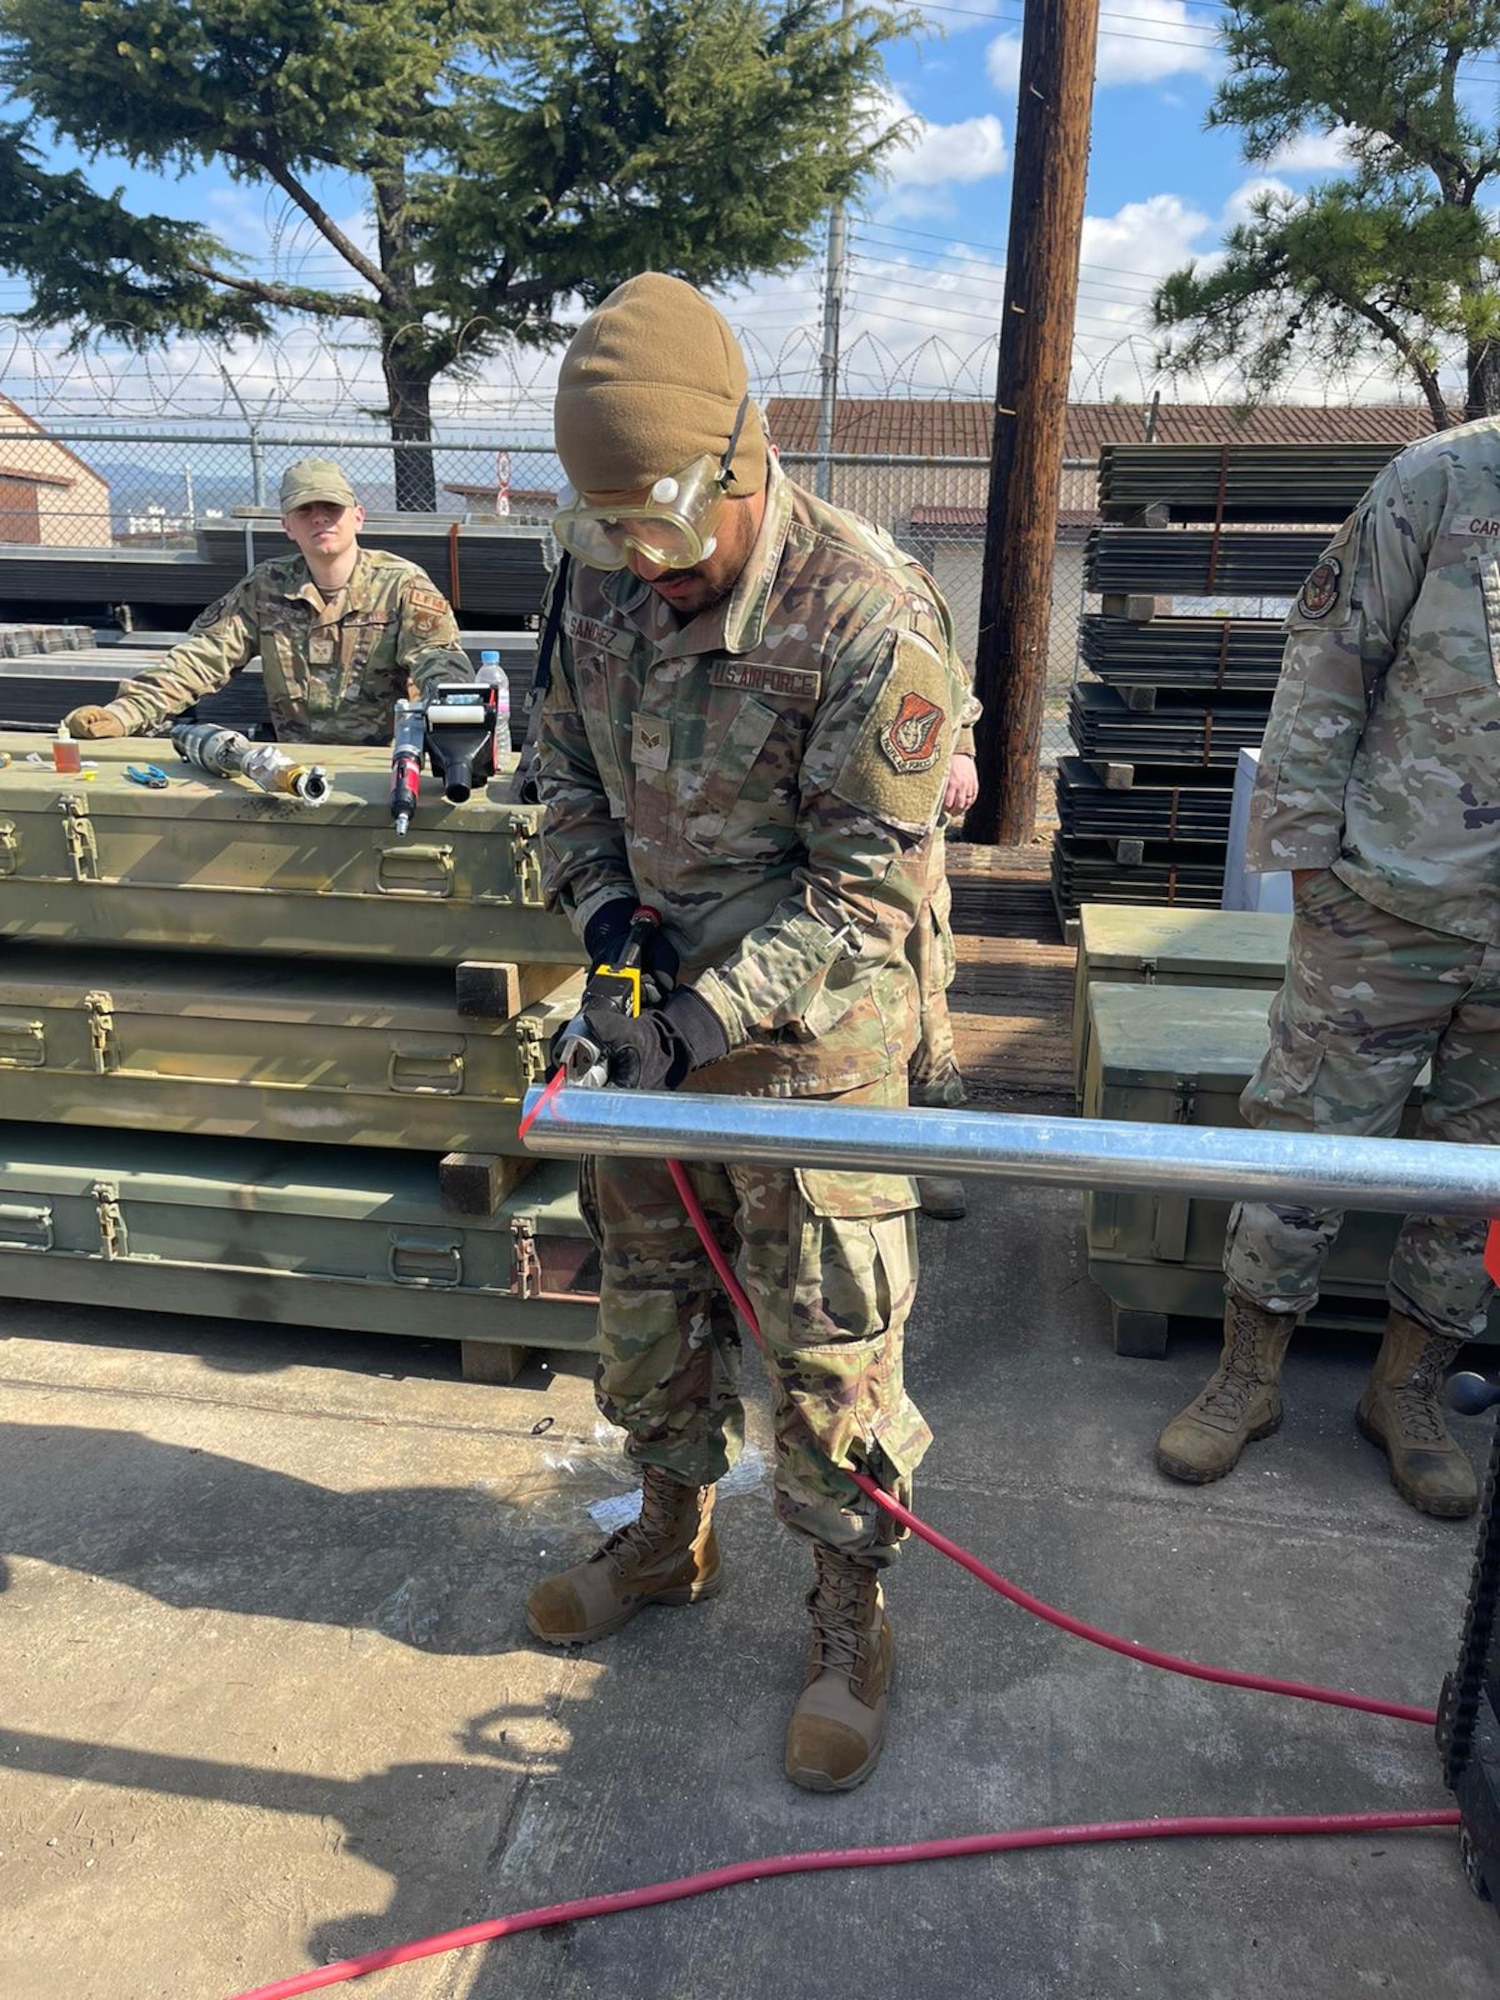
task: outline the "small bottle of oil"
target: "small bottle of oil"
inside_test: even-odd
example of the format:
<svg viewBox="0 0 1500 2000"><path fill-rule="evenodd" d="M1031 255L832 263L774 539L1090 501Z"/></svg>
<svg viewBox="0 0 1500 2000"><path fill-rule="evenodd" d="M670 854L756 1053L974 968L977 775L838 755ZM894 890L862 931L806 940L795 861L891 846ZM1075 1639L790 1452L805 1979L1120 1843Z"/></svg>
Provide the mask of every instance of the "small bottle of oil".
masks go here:
<svg viewBox="0 0 1500 2000"><path fill-rule="evenodd" d="M53 760L56 771L65 774L78 774L81 770L81 754L78 744L72 737L65 723L59 723L53 746Z"/></svg>

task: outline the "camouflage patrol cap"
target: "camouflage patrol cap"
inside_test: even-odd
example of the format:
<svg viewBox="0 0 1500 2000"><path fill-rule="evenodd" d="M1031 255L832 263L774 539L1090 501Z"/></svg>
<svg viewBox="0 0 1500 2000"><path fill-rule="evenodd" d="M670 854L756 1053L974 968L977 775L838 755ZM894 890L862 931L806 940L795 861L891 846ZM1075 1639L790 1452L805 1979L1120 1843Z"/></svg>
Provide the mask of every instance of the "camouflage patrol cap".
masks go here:
<svg viewBox="0 0 1500 2000"><path fill-rule="evenodd" d="M320 501L345 507L358 506L355 493L341 468L331 460L308 458L289 466L283 473L280 486L280 505L283 516L300 506Z"/></svg>
<svg viewBox="0 0 1500 2000"><path fill-rule="evenodd" d="M554 409L556 450L572 487L594 499L641 494L661 476L679 471L704 455L723 458L749 385L745 360L728 322L694 286L660 272L646 272L619 285L581 325L563 357ZM767 448L761 417L752 401L746 409L731 467L730 495L757 493L765 483Z"/></svg>

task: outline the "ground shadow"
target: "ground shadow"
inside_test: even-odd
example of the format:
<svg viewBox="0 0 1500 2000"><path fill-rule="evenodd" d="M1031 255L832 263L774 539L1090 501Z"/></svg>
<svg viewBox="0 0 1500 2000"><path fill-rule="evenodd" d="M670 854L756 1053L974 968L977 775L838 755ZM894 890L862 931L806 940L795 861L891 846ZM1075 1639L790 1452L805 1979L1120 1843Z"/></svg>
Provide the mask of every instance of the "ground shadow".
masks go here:
<svg viewBox="0 0 1500 2000"><path fill-rule="evenodd" d="M519 1598L544 1541L555 1547L571 1525L539 1502L552 1493L544 1463L558 1454L549 1433L536 1438L536 1471L473 1486L402 1487L347 1494L207 1451L116 1429L0 1423L0 1589L16 1585L8 1558L28 1558L95 1576L187 1611L205 1609L373 1631L432 1653L481 1654L504 1651L523 1634ZM589 1527L580 1502L574 1509L580 1535Z"/></svg>

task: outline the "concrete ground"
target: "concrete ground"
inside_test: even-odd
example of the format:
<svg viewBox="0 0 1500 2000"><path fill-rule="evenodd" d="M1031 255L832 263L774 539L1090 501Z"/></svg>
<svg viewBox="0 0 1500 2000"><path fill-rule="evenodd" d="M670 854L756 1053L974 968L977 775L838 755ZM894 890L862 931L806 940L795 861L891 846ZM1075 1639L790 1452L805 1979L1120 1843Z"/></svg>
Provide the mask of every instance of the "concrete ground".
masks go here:
<svg viewBox="0 0 1500 2000"><path fill-rule="evenodd" d="M872 1782L850 1797L809 1797L781 1777L782 1729L801 1674L808 1558L771 1520L763 1480L725 1498L719 1520L732 1582L710 1606L648 1615L588 1655L551 1654L529 1640L519 1608L530 1581L587 1544L590 1507L622 1491L620 1463L597 1440L584 1370L558 1356L510 1390L463 1384L452 1347L10 1304L0 1340L0 1992L9 2000L212 2000L334 1958L500 1913L778 1851L1152 1814L1345 1811L1447 1804L1426 1729L1167 1677L1036 1624L923 1547L903 1555L891 1589L900 1663L889 1748ZM910 1377L937 1435L917 1496L932 1521L1048 1600L1158 1646L1214 1661L1431 1704L1456 1653L1471 1531L1411 1514L1350 1421L1369 1345L1331 1342L1294 1351L1287 1426L1222 1486L1187 1491L1157 1477L1149 1448L1158 1425L1199 1383L1213 1355L1211 1330L1193 1329L1162 1363L1113 1357L1104 1304L1087 1281L1073 1197L976 1183L967 1224L922 1226L926 1268L911 1347ZM1491 2000L1500 1985L1500 1919L1466 1889L1449 1832L1297 1841L1168 1841L799 1878L493 1944L379 1974L349 1990L393 2000L712 2000L849 1993L1018 2000L1366 2000Z"/></svg>

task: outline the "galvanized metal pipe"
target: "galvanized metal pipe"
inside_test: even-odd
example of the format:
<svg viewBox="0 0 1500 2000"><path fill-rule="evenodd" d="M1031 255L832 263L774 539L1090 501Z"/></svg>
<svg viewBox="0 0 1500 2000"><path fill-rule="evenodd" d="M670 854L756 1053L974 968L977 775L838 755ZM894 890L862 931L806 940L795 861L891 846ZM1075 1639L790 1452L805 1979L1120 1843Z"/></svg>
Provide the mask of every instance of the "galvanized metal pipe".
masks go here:
<svg viewBox="0 0 1500 2000"><path fill-rule="evenodd" d="M538 1154L568 1157L588 1154L696 1161L728 1161L913 1174L973 1174L1087 1189L1121 1188L1233 1200L1267 1200L1293 1205L1500 1217L1500 1147L1282 1133L933 1109L844 1108L829 1103L574 1088L558 1091L530 1128L526 1144ZM541 1099L535 1088L526 1095L528 1114Z"/></svg>

